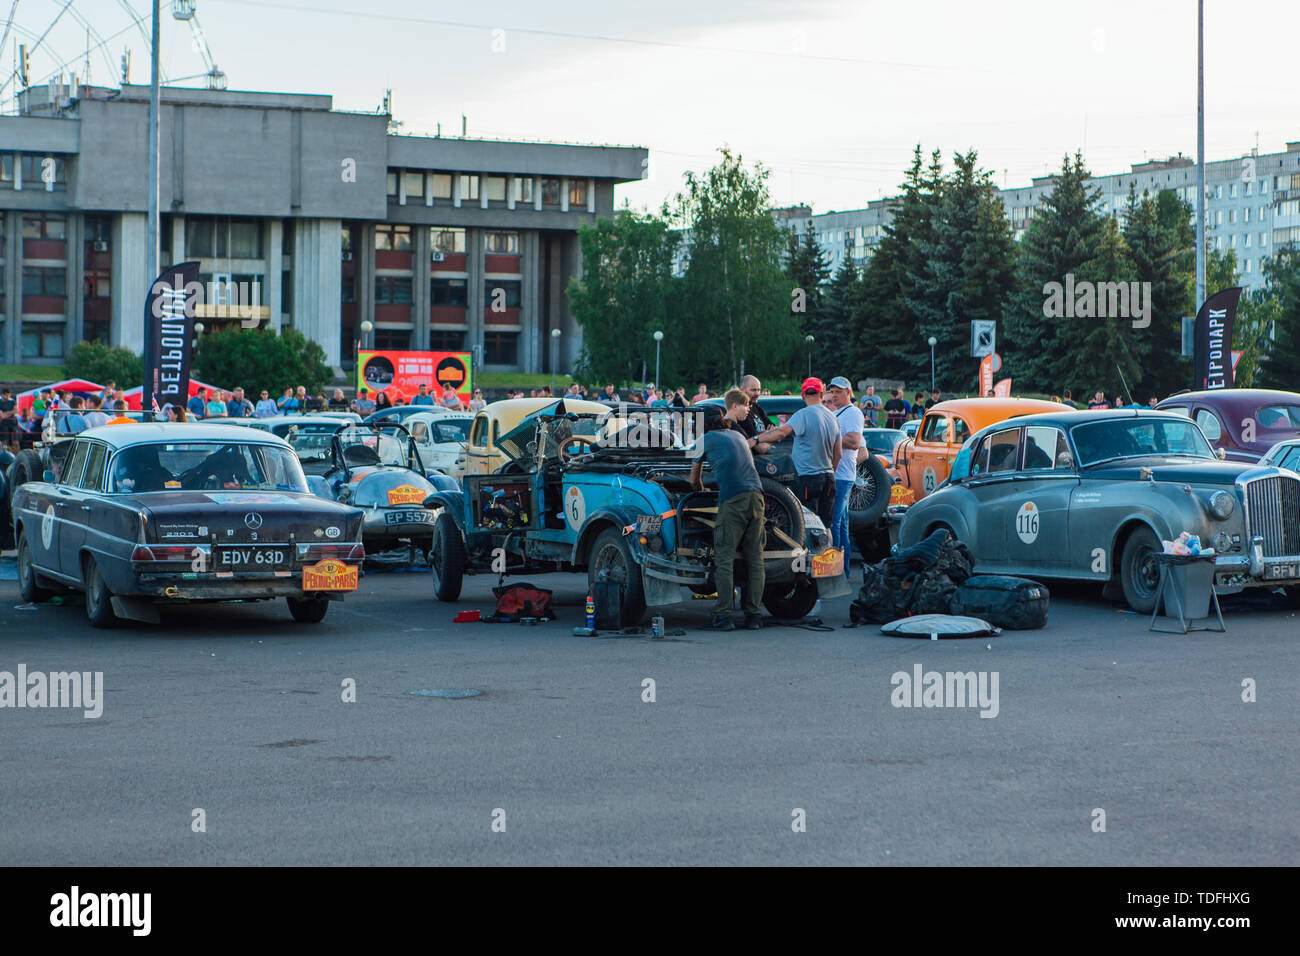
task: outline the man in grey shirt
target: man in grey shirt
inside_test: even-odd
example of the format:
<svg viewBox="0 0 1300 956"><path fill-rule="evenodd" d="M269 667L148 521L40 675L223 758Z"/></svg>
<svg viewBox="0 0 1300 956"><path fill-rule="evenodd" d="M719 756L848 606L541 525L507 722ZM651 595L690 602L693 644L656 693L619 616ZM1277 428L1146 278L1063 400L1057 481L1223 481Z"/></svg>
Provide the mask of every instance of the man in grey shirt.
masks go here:
<svg viewBox="0 0 1300 956"><path fill-rule="evenodd" d="M802 391L805 407L796 412L787 422L759 435L757 442L774 445L793 433L794 439L792 458L797 477L792 489L800 500L821 519L827 530L831 530L835 495L834 471L842 456L842 443L839 427L833 414L822 405L824 386L820 379L809 377L803 382Z"/></svg>
<svg viewBox="0 0 1300 956"><path fill-rule="evenodd" d="M717 598L710 630L734 630L731 615L733 600L734 563L739 549L745 559L747 583L742 589L745 627L752 630L761 628L761 598L765 584L763 557L764 539L764 498L761 484L748 444L738 425L749 413L748 397L738 389L731 389L725 397L725 414L715 406L703 405L705 433L700 440L703 455L692 464L691 483L696 490L703 490L702 475L703 460L707 459L718 486L718 511L714 534L714 574Z"/></svg>

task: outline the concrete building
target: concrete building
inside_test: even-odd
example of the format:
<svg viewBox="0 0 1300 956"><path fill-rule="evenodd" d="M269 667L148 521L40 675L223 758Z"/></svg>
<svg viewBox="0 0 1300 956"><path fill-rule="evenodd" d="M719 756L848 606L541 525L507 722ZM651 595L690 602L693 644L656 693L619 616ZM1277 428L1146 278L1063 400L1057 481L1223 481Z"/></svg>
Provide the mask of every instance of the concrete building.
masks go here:
<svg viewBox="0 0 1300 956"><path fill-rule="evenodd" d="M1248 289L1263 285L1263 262L1274 248L1300 241L1300 142L1291 142L1283 153L1260 154L1254 151L1242 157L1206 163L1207 216L1206 233L1212 248L1234 251L1242 284ZM787 218L801 231L812 227L836 271L848 257L861 267L881 238L900 200L893 198L870 203L863 209ZM1154 194L1163 188L1171 190L1195 207L1196 171L1194 160L1182 156L1132 165L1128 172L1092 177L1090 184L1100 190L1103 210L1122 219L1132 185L1140 198L1144 190ZM1053 190L1054 176L1035 177L1030 186L999 190L1018 240L1044 198Z"/></svg>
<svg viewBox="0 0 1300 956"><path fill-rule="evenodd" d="M473 350L480 370L533 372L568 371L579 354L582 336L568 309L566 286L582 269L577 229L614 213L614 186L643 177L648 153L642 148L491 141L392 134L388 115L335 112L330 96L164 88L160 121L160 195L162 265L198 258L208 295L200 316L208 329L239 319L233 304L251 305L255 316L276 327L292 326L320 344L333 365L350 365L355 347ZM53 84L23 91L17 116L0 116L0 350L6 363L57 364L76 341L97 340L142 350L148 198L148 86L70 88ZM559 349L551 350L552 329L560 329Z"/></svg>

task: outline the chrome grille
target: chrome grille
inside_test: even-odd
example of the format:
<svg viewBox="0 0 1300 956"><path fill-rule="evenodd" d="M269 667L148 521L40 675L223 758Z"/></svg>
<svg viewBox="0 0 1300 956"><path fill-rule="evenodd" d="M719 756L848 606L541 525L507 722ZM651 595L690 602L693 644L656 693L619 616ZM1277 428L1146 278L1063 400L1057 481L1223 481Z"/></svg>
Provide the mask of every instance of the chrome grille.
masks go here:
<svg viewBox="0 0 1300 956"><path fill-rule="evenodd" d="M1265 557L1282 557L1300 554L1300 481L1283 475L1252 480L1246 485L1246 504L1250 533L1263 538L1263 553Z"/></svg>

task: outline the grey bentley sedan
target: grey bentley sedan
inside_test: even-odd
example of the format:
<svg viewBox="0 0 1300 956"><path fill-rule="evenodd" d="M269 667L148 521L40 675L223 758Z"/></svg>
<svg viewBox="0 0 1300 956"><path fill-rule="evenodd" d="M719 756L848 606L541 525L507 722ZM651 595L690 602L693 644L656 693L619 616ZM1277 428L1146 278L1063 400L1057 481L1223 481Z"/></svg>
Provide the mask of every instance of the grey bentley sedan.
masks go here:
<svg viewBox="0 0 1300 956"><path fill-rule="evenodd" d="M42 480L26 482L14 490L13 513L20 593L24 601L40 601L61 589L84 590L90 623L103 628L125 618L157 622L159 604L285 598L294 620L315 624L325 616L329 601L357 588L360 563L364 557L359 509L312 496L298 458L285 440L244 427L208 424L158 423L105 425L81 432Z"/></svg>
<svg viewBox="0 0 1300 956"><path fill-rule="evenodd" d="M1220 460L1194 422L1166 412L1110 410L1040 414L1006 421L979 431L962 447L947 483L906 511L899 533L899 545L910 546L938 528L945 528L970 547L979 573L1004 573L1039 579L1076 579L1100 581L1137 611L1151 612L1156 604L1159 575L1153 556L1183 531L1198 535L1203 549L1215 549L1215 586L1225 591L1249 587L1283 587L1292 606L1300 608L1300 476L1288 469Z"/></svg>

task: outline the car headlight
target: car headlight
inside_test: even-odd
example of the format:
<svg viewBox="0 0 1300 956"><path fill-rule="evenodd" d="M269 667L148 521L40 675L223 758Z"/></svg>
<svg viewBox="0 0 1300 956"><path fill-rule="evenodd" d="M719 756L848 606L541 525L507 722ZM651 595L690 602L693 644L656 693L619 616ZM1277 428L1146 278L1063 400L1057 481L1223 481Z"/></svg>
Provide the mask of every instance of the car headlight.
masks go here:
<svg viewBox="0 0 1300 956"><path fill-rule="evenodd" d="M1219 520L1225 520L1233 514L1235 507L1235 499L1233 495L1223 491L1218 491L1210 498L1209 505L1210 513Z"/></svg>

